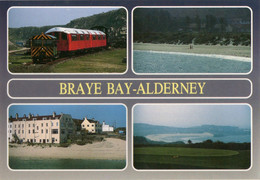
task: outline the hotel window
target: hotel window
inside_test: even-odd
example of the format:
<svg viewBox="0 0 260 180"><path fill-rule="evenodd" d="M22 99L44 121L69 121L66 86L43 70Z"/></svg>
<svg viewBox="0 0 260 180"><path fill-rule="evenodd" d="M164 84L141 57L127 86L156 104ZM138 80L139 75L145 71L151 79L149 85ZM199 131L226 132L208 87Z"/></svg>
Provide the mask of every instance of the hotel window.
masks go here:
<svg viewBox="0 0 260 180"><path fill-rule="evenodd" d="M43 133L43 128L41 131L42 135Z"/></svg>
<svg viewBox="0 0 260 180"><path fill-rule="evenodd" d="M52 129L52 134L58 134L58 129Z"/></svg>
<svg viewBox="0 0 260 180"><path fill-rule="evenodd" d="M56 122L56 126L58 126L58 122Z"/></svg>
<svg viewBox="0 0 260 180"><path fill-rule="evenodd" d="M20 130L18 130L18 134L20 134Z"/></svg>
<svg viewBox="0 0 260 180"><path fill-rule="evenodd" d="M93 123L92 126L93 127L94 127Z"/></svg>
<svg viewBox="0 0 260 180"><path fill-rule="evenodd" d="M86 126L89 127L89 125Z"/></svg>
<svg viewBox="0 0 260 180"><path fill-rule="evenodd" d="M24 124L22 124L22 128L24 128Z"/></svg>
<svg viewBox="0 0 260 180"><path fill-rule="evenodd" d="M34 142L36 142L36 139L34 139Z"/></svg>
<svg viewBox="0 0 260 180"><path fill-rule="evenodd" d="M36 129L39 130L39 126L37 126Z"/></svg>
<svg viewBox="0 0 260 180"><path fill-rule="evenodd" d="M35 127L35 124L33 124L33 127Z"/></svg>
<svg viewBox="0 0 260 180"><path fill-rule="evenodd" d="M85 127L85 125L81 125L84 127Z"/></svg>
<svg viewBox="0 0 260 180"><path fill-rule="evenodd" d="M28 124L28 127L30 127L30 124Z"/></svg>
<svg viewBox="0 0 260 180"><path fill-rule="evenodd" d="M29 135L30 134L30 130L28 130Z"/></svg>
<svg viewBox="0 0 260 180"><path fill-rule="evenodd" d="M22 134L24 134L24 130L22 130Z"/></svg>
<svg viewBox="0 0 260 180"><path fill-rule="evenodd" d="M48 123L46 123L46 127L48 127Z"/></svg>
<svg viewBox="0 0 260 180"><path fill-rule="evenodd" d="M49 139L47 139L47 142L49 142Z"/></svg>
<svg viewBox="0 0 260 180"><path fill-rule="evenodd" d="M35 130L33 128L33 133L35 133Z"/></svg>
<svg viewBox="0 0 260 180"><path fill-rule="evenodd" d="M43 123L41 123L41 127L43 127Z"/></svg>
<svg viewBox="0 0 260 180"><path fill-rule="evenodd" d="M48 133L48 129L46 129L46 133Z"/></svg>
<svg viewBox="0 0 260 180"><path fill-rule="evenodd" d="M18 125L18 128L20 128L20 125Z"/></svg>
<svg viewBox="0 0 260 180"><path fill-rule="evenodd" d="M39 141L41 144L41 139Z"/></svg>

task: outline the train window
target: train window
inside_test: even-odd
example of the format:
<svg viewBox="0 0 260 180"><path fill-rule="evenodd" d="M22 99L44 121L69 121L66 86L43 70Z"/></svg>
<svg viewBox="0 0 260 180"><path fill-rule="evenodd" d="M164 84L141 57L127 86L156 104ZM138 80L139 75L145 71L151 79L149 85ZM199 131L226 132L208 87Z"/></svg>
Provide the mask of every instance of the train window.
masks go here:
<svg viewBox="0 0 260 180"><path fill-rule="evenodd" d="M77 35L73 34L70 36L72 37L72 41L77 41Z"/></svg>
<svg viewBox="0 0 260 180"><path fill-rule="evenodd" d="M88 33L86 36L87 41L88 39L89 41L89 37L90 37Z"/></svg>
<svg viewBox="0 0 260 180"><path fill-rule="evenodd" d="M107 36L103 35L103 39L106 39L106 37Z"/></svg>
<svg viewBox="0 0 260 180"><path fill-rule="evenodd" d="M67 34L66 33L62 33L61 36L62 40L67 40Z"/></svg>
<svg viewBox="0 0 260 180"><path fill-rule="evenodd" d="M99 36L98 34L98 40L102 39L101 38L100 34Z"/></svg>
<svg viewBox="0 0 260 180"><path fill-rule="evenodd" d="M96 41L96 35L92 35L94 41L95 39Z"/></svg>
<svg viewBox="0 0 260 180"><path fill-rule="evenodd" d="M84 35L82 33L80 36L80 40L84 40Z"/></svg>
<svg viewBox="0 0 260 180"><path fill-rule="evenodd" d="M59 32L54 32L54 36L58 39L56 40L59 40Z"/></svg>

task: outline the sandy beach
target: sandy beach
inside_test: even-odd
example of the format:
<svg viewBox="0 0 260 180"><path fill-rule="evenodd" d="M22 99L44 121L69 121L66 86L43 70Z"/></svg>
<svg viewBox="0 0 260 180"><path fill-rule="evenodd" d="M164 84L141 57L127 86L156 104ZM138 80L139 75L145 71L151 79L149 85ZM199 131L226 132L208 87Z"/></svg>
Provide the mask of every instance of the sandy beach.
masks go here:
<svg viewBox="0 0 260 180"><path fill-rule="evenodd" d="M155 51L159 51L177 53L193 54L210 55L217 55L230 56L245 57L249 59L250 59L251 55L251 47L249 46L236 46L230 45L226 46L216 45L192 45L192 49L190 49L190 45L162 44L142 43L134 43L133 45L133 49L136 50Z"/></svg>
<svg viewBox="0 0 260 180"><path fill-rule="evenodd" d="M9 156L14 157L19 157L50 158L73 159L99 159L118 160L122 160L126 158L126 141L119 139L111 138L107 138L101 142L96 142L92 144L87 144L82 146L74 144L66 148L54 146L50 147L46 144L43 148L39 145L35 146L28 146L25 144L12 144L13 147L9 147Z"/></svg>

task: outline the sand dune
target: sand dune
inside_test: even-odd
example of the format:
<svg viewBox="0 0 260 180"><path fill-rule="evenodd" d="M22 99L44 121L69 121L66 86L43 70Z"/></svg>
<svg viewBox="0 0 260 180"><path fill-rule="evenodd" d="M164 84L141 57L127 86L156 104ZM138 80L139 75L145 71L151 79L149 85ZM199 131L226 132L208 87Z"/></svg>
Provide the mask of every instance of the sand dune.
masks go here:
<svg viewBox="0 0 260 180"><path fill-rule="evenodd" d="M74 144L67 148L57 147L51 146L53 147L46 146L45 145L43 149L41 146L28 146L25 144L19 145L15 144L14 147L9 148L9 156L16 157L25 157L48 158L52 158L75 159L109 159L113 160L118 159L126 159L126 141L120 139L110 138L106 138L105 141L100 142L96 142L92 144L87 144L82 146Z"/></svg>

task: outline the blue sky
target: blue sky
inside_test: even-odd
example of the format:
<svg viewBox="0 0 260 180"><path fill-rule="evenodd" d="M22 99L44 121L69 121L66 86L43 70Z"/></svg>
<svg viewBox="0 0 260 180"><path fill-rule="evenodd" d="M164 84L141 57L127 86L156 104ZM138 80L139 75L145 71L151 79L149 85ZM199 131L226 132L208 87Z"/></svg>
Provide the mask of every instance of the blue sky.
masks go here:
<svg viewBox="0 0 260 180"><path fill-rule="evenodd" d="M101 8L13 8L9 10L9 27L13 28L31 26L36 26L41 27L39 26L54 25L64 25L77 18L90 16L96 14L113 10L117 9L119 8L103 8L99 7Z"/></svg>
<svg viewBox="0 0 260 180"><path fill-rule="evenodd" d="M9 116L15 117L15 114L18 113L19 117L21 117L25 114L28 116L29 113L36 115L36 114L43 115L51 115L55 110L56 114L58 114L62 113L66 114L70 114L73 118L82 119L85 117L90 118L88 119L94 118L102 123L104 121L108 124L112 126L116 123L116 127L126 127L126 110L125 106L121 105L12 105L9 109Z"/></svg>
<svg viewBox="0 0 260 180"><path fill-rule="evenodd" d="M135 106L134 111L134 123L145 123L155 125L167 126L178 127L188 127L204 125L235 126L241 128L250 128L251 124L251 110L249 106L245 105L211 105L207 104L203 105L179 105L168 104L164 105L139 105Z"/></svg>

